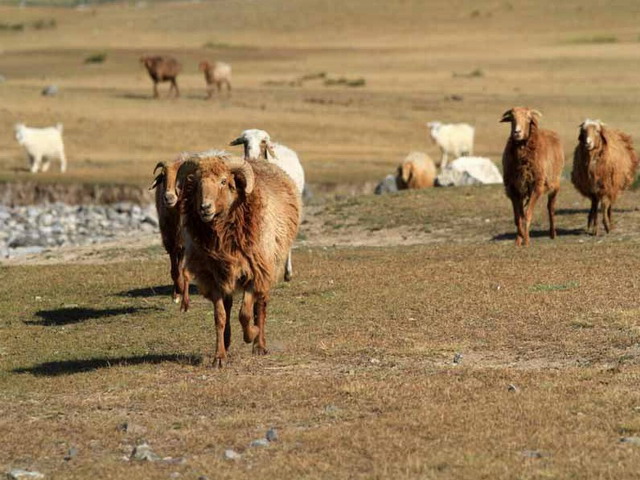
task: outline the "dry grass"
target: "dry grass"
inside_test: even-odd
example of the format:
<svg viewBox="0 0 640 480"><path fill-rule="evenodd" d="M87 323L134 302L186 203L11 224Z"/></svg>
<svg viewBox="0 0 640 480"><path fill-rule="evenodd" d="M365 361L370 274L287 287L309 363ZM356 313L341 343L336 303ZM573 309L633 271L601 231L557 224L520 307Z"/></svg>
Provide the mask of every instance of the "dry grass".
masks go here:
<svg viewBox="0 0 640 480"><path fill-rule="evenodd" d="M458 478L462 479L633 478L640 469L639 445L619 443L620 437L640 436L640 310L638 300L638 191L624 194L613 217L618 229L608 237L585 237L586 205L565 180L559 199L559 239L547 240L542 204L537 211L531 249L514 249L510 207L500 187L441 189L377 197L316 199L309 208L294 258L295 280L277 287L270 305L267 338L272 355L254 359L242 341L234 314L231 362L220 372L201 364L213 349L212 307L197 295L191 312L181 315L168 296L168 263L158 244L84 252L78 263L0 266L0 393L1 469L32 467L52 478L165 479L175 471L183 478ZM598 117L633 134L640 131L636 1L615 1L606 11L594 0L555 2L524 0L482 5L470 0L429 2L406 0L392 9L373 1L264 0L245 8L242 0L194 3L149 3L146 9L116 3L85 11L0 6L3 23L15 24L55 18L56 29L1 32L0 73L8 77L0 89L0 179L26 178L24 161L9 132L17 119L40 125L63 120L71 166L65 181L148 183L153 164L182 150L224 145L242 129L260 126L301 153L311 184L359 184L382 177L412 148L438 155L422 124L431 119L468 121L477 125L477 153L498 159L507 133L497 122L502 111L515 104L528 104L544 111L544 125L559 130L569 153L583 117ZM181 100L150 100L150 83L136 58L146 51L167 51L185 62ZM232 99L204 102L204 83L195 70L200 57L225 59L234 65L235 88ZM298 87L265 85L325 71L333 78L365 78L364 87L330 86L312 80ZM143 438L162 456L185 457L183 465L123 461ZM263 449L247 448L271 426L277 426L281 440ZM39 97L41 87L52 82L62 87L58 98ZM225 448L234 448L244 455L236 463L222 460ZM99 51L107 54L104 63L85 65L84 60ZM574 41L607 35L616 43ZM80 452L68 462L62 458L73 444ZM126 433L116 427L126 421L137 427ZM38 177L45 181L61 178L55 173ZM452 361L457 351L464 356L458 366ZM461 102L445 100L453 94L464 96Z"/></svg>

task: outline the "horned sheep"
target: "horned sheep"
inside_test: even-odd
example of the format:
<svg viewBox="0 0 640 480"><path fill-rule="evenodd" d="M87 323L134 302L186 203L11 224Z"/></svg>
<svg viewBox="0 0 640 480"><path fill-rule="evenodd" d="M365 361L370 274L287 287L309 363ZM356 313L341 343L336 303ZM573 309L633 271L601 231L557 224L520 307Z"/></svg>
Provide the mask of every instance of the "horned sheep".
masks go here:
<svg viewBox="0 0 640 480"><path fill-rule="evenodd" d="M207 99L212 98L214 86L220 94L221 91L224 84L227 89L227 93L231 93L231 66L225 62L217 61L212 64L205 60L204 60L199 63L199 68L204 74L207 87Z"/></svg>
<svg viewBox="0 0 640 480"><path fill-rule="evenodd" d="M473 154L474 134L475 131L473 126L463 123L453 124L444 124L437 121L433 121L426 124L430 131L430 137L439 147L442 153L440 168L445 168L450 157L455 159L461 156L468 156Z"/></svg>
<svg viewBox="0 0 640 480"><path fill-rule="evenodd" d="M580 126L578 144L574 150L573 167L571 178L573 184L580 193L591 200L591 207L589 212L587 229L588 233L598 234L598 205L602 204L603 225L608 234L612 227L611 217L612 207L621 192L629 187L633 183L638 165L638 158L633 147L632 138L623 132L608 127L599 120L586 119Z"/></svg>
<svg viewBox="0 0 640 480"><path fill-rule="evenodd" d="M411 152L398 167L397 172L397 182L399 189L421 189L434 186L436 175L436 168L434 163L429 156L421 152Z"/></svg>
<svg viewBox="0 0 640 480"><path fill-rule="evenodd" d="M182 66L180 62L171 56L152 55L145 55L140 58L140 63L144 65L148 72L153 82L153 95L155 99L159 97L157 83L167 82L171 83L169 91L169 96L173 90L178 98L180 95L177 83L177 76L182 70Z"/></svg>
<svg viewBox="0 0 640 480"><path fill-rule="evenodd" d="M514 107L504 113L500 121L511 123L511 132L502 157L505 191L512 203L516 228L516 245L530 245L530 226L535 204L544 193L548 194L547 206L550 225L550 235L552 239L556 237L555 220L555 205L560 185L560 178L564 163L564 153L559 136L552 131L539 128L540 112L524 107Z"/></svg>
<svg viewBox="0 0 640 480"><path fill-rule="evenodd" d="M66 172L67 166L67 161L62 138L63 126L60 122L55 127L37 128L28 127L21 123L15 124L15 137L19 144L24 148L29 160L31 173L36 173L40 170L46 173L50 167L50 162L52 158L57 158L60 162L60 170L62 173Z"/></svg>
<svg viewBox="0 0 640 480"><path fill-rule="evenodd" d="M272 141L268 132L257 129L250 129L242 132L241 135L231 142L230 146L244 145L244 159L262 159L267 161L276 165L286 172L292 179L300 195L302 195L305 187L305 174L297 153L284 145ZM286 281L290 281L293 275L291 252L287 257L284 277Z"/></svg>
<svg viewBox="0 0 640 480"><path fill-rule="evenodd" d="M221 367L230 345L230 335L226 326L229 322L234 291L240 290L244 293L239 316L245 343L253 343L253 354L267 354L265 327L270 290L277 280L279 272L296 236L300 221L301 207L300 195L291 179L279 168L266 162L231 157L224 155L215 155L200 159L194 173L188 175L181 203L185 240L186 269L194 275L201 294L213 302L216 331L216 344L215 363Z"/></svg>

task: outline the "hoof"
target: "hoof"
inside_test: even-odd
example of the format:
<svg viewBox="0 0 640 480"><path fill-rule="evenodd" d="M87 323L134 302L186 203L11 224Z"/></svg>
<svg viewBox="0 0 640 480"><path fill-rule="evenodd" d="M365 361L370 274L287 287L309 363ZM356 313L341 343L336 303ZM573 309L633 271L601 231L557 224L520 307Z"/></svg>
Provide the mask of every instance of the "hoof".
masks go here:
<svg viewBox="0 0 640 480"><path fill-rule="evenodd" d="M255 326L250 326L248 329L244 330L243 334L243 338L245 343L252 343L255 339L259 332L259 329Z"/></svg>
<svg viewBox="0 0 640 480"><path fill-rule="evenodd" d="M174 298L172 299L174 304L179 304L181 301L180 297L176 295L172 297Z"/></svg>
<svg viewBox="0 0 640 480"><path fill-rule="evenodd" d="M269 353L267 349L264 347L256 345L254 345L253 350L253 354L256 355L266 355Z"/></svg>
<svg viewBox="0 0 640 480"><path fill-rule="evenodd" d="M284 275L284 279L286 282L290 282L292 279L292 274L287 272L286 271Z"/></svg>

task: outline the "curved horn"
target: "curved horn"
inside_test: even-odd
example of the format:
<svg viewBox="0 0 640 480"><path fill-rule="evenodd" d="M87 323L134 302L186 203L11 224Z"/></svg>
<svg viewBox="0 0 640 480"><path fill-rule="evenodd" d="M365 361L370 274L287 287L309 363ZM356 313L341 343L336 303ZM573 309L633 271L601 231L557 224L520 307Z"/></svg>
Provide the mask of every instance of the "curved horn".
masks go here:
<svg viewBox="0 0 640 480"><path fill-rule="evenodd" d="M500 121L501 122L509 122L512 120L513 114L511 109L503 113L502 117Z"/></svg>
<svg viewBox="0 0 640 480"><path fill-rule="evenodd" d="M541 112L537 110L533 109L532 108L531 113L532 115L537 117L540 118L543 116Z"/></svg>
<svg viewBox="0 0 640 480"><path fill-rule="evenodd" d="M155 175L157 170L160 168L165 169L167 165L166 162L161 162L163 161L159 162L158 162L154 168L153 173Z"/></svg>
<svg viewBox="0 0 640 480"><path fill-rule="evenodd" d="M244 183L244 189L245 195L249 195L253 190L255 186L255 174L252 167L246 160L242 159L228 159L225 160L234 176L241 178Z"/></svg>
<svg viewBox="0 0 640 480"><path fill-rule="evenodd" d="M235 146L240 145L245 143L245 139L241 136L232 141L229 145L231 146Z"/></svg>

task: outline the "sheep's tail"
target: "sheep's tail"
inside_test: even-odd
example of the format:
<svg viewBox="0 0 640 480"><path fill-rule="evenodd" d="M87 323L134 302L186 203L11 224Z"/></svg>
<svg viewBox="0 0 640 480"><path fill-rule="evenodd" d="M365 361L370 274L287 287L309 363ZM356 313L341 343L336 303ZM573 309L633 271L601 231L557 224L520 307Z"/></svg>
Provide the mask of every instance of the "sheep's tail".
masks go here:
<svg viewBox="0 0 640 480"><path fill-rule="evenodd" d="M63 132L63 124L61 123L57 123L56 126L57 129L60 133L61 135Z"/></svg>

